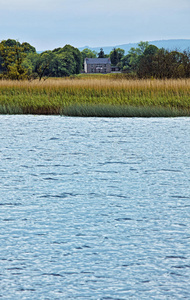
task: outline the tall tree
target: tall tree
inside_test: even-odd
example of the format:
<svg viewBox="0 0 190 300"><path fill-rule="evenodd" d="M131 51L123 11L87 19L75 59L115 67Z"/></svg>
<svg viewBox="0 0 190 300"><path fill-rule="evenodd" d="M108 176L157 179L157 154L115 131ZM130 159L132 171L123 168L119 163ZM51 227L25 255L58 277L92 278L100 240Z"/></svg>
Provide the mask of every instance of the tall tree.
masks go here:
<svg viewBox="0 0 190 300"><path fill-rule="evenodd" d="M53 52L58 54L59 53L64 53L73 57L73 64L75 65L74 70L71 67L70 71L70 75L73 74L79 74L82 68L82 62L83 64L82 57L82 56L79 50L76 48L70 45L66 45L62 48L54 49Z"/></svg>
<svg viewBox="0 0 190 300"><path fill-rule="evenodd" d="M2 41L0 44L0 60L1 64L0 68L1 74L2 72L1 77L6 78L19 80L21 79L25 79L27 76L27 70L22 64L26 56L26 54L24 51L24 47L18 42L14 40L8 39L10 40Z"/></svg>
<svg viewBox="0 0 190 300"><path fill-rule="evenodd" d="M146 47L143 53L144 54L140 56L139 62L137 68L137 73L139 77L145 77L143 78L150 77L155 77L155 66L154 59L155 61L155 56L159 49L156 46L152 45L148 45L150 46Z"/></svg>
<svg viewBox="0 0 190 300"><path fill-rule="evenodd" d="M38 75L40 81L44 76L51 76L51 74L50 65L53 58L53 54L52 51L47 51L43 52L39 55L37 60L36 62L35 71Z"/></svg>
<svg viewBox="0 0 190 300"><path fill-rule="evenodd" d="M126 52L122 49L118 48L114 48L110 53L109 58L110 56L111 63L116 66L117 65L119 64L124 56L124 52Z"/></svg>
<svg viewBox="0 0 190 300"><path fill-rule="evenodd" d="M105 54L103 48L100 48L100 52L98 54L98 58L105 58Z"/></svg>

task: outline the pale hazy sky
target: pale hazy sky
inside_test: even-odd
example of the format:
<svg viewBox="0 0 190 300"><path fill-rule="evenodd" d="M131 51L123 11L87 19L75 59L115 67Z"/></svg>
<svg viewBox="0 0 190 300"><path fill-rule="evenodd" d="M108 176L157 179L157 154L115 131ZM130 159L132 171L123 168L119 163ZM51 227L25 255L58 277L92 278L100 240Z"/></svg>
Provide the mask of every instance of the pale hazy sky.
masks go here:
<svg viewBox="0 0 190 300"><path fill-rule="evenodd" d="M190 0L0 0L0 40L11 38L19 40L20 42L27 41L39 50L53 49L57 47L62 47L66 44L70 44L76 47L89 46L111 46L149 40L150 41L162 39L190 39Z"/></svg>

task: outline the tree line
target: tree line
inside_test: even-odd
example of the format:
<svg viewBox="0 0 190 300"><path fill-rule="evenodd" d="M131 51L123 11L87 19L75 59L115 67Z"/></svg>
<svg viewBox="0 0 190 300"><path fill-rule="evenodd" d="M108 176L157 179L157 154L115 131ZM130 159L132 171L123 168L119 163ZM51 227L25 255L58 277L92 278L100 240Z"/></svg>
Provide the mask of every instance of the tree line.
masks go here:
<svg viewBox="0 0 190 300"><path fill-rule="evenodd" d="M122 72L129 73L139 78L190 78L190 50L186 50L182 52L169 50L162 48L160 49L146 42L140 42L137 48L131 48L125 56L125 50L118 48L114 48L109 54L105 54L103 49L101 48L99 53L98 53L87 48L80 52L78 49L70 45L66 45L63 47L57 48L51 51L45 51L41 53L37 53L35 48L27 42L21 43L12 39L0 41L0 79L11 79L15 80L30 79L39 79L51 77L63 77L78 74L82 71L84 59L87 58L100 58L109 57L112 65L117 67Z"/></svg>
<svg viewBox="0 0 190 300"><path fill-rule="evenodd" d="M88 49L84 49L82 52L88 57L110 57L112 65L117 66L122 72L129 73L139 78L156 78L160 79L167 78L190 78L190 48L182 52L175 50L168 50L163 48L159 49L154 45L152 45L147 42L140 42L137 48L132 47L126 55L124 54L124 50L119 48L115 48L111 51L109 55L105 55L102 48L98 54Z"/></svg>
<svg viewBox="0 0 190 300"><path fill-rule="evenodd" d="M28 43L21 43L17 41L12 39L10 39L1 41L0 46L0 78L4 79L8 79L17 80L39 78L40 81L44 77L60 77L69 76L73 74L78 74L81 72L82 64L82 55L78 49L70 45L66 45L62 48L57 48L51 51L45 51L41 53L37 53L35 48Z"/></svg>
<svg viewBox="0 0 190 300"><path fill-rule="evenodd" d="M156 78L160 79L169 78L190 78L190 50L186 50L180 53L178 50L168 50L163 48L159 49L154 45L152 45L147 42L140 42L137 48L131 48L127 55L122 58L121 62L123 71L128 72L132 72L136 74L140 78Z"/></svg>

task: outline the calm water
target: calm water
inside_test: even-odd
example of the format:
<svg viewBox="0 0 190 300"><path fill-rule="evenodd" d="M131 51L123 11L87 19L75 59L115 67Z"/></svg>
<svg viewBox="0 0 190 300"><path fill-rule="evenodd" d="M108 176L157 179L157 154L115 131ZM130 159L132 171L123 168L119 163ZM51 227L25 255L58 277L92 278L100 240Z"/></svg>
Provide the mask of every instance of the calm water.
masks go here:
<svg viewBox="0 0 190 300"><path fill-rule="evenodd" d="M75 118L52 116L0 116L0 155L1 159L0 174L0 298L13 300L28 299L99 299L103 300L134 299L190 299L190 122L190 118L111 119L107 118Z"/></svg>

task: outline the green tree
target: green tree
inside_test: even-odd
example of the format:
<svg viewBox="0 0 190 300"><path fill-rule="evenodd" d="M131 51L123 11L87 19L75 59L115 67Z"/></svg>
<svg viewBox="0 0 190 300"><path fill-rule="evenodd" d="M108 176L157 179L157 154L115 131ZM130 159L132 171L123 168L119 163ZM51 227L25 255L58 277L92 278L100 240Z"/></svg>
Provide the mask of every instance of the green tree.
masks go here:
<svg viewBox="0 0 190 300"><path fill-rule="evenodd" d="M153 45L148 45L150 46L146 47L142 55L140 55L140 57L137 69L137 75L142 78L151 77L155 77L156 70L155 67L155 62L154 64L155 59L155 55L158 51L158 49L157 47Z"/></svg>
<svg viewBox="0 0 190 300"><path fill-rule="evenodd" d="M23 42L25 43L22 43L23 51L26 53L32 53L30 52L35 53L36 53L36 51L35 47L34 47L28 43L27 42Z"/></svg>
<svg viewBox="0 0 190 300"><path fill-rule="evenodd" d="M38 57L36 61L35 69L35 73L37 73L40 81L44 76L51 76L50 65L53 58L53 56L52 51L44 51L46 52L42 52Z"/></svg>
<svg viewBox="0 0 190 300"><path fill-rule="evenodd" d="M26 56L26 54L24 51L24 47L18 42L14 40L8 39L10 40L2 41L0 44L0 59L1 67L0 65L1 77L3 78L7 78L15 80L25 79L27 76L27 70L22 64Z"/></svg>
<svg viewBox="0 0 190 300"><path fill-rule="evenodd" d="M27 69L27 73L29 77L29 79L36 78L38 78L38 73L36 71L36 67L39 60L40 54L32 52L29 52L23 61L22 65Z"/></svg>
<svg viewBox="0 0 190 300"><path fill-rule="evenodd" d="M71 52L60 52L55 54L51 62L50 67L51 76L54 77L60 77L69 76L76 73L77 62L73 59L73 56Z"/></svg>
<svg viewBox="0 0 190 300"><path fill-rule="evenodd" d="M79 74L82 68L83 61L82 60L82 56L79 50L76 48L70 45L66 45L62 48L55 49L54 48L53 53L61 54L59 53L64 53L69 57L73 56L72 57L73 61L73 64L71 64L69 63L69 74ZM74 65L74 70L73 68ZM69 59L67 60L69 61Z"/></svg>
<svg viewBox="0 0 190 300"><path fill-rule="evenodd" d="M140 78L153 77L162 79L163 78L181 78L188 77L190 74L190 61L185 52L181 53L177 51L170 51L163 49L159 49L152 45L151 45L144 51L144 55L141 57L137 72L137 73Z"/></svg>
<svg viewBox="0 0 190 300"><path fill-rule="evenodd" d="M73 67L73 63L71 54L67 55L63 52L63 53L56 54L55 53L50 65L51 75L53 77L60 77L69 76L70 74L71 68L74 70L76 66L74 65Z"/></svg>
<svg viewBox="0 0 190 300"><path fill-rule="evenodd" d="M103 48L100 48L100 52L98 54L98 58L105 58L105 54Z"/></svg>
<svg viewBox="0 0 190 300"><path fill-rule="evenodd" d="M81 51L82 59L83 63L84 61L84 59L87 58L96 58L98 53L95 51L90 50L89 48L86 48Z"/></svg>
<svg viewBox="0 0 190 300"><path fill-rule="evenodd" d="M158 78L162 79L163 78L167 78L168 76L168 72L169 64L168 66L167 56L169 52L170 51L163 49L165 48L162 48L158 50L154 58L154 59L155 77Z"/></svg>
<svg viewBox="0 0 190 300"><path fill-rule="evenodd" d="M122 59L122 63L123 69L125 66L125 70L129 72L137 72L140 60L144 52L149 45L148 42L144 42L140 41L142 42L138 43L138 47L136 48L132 47L129 51L127 55Z"/></svg>
<svg viewBox="0 0 190 300"><path fill-rule="evenodd" d="M117 66L119 65L121 61L124 56L124 52L126 52L122 49L118 48L114 48L110 53L109 58L110 56L111 63L116 66L117 64Z"/></svg>
<svg viewBox="0 0 190 300"><path fill-rule="evenodd" d="M115 48L110 52L110 56L111 64L116 66L118 62L118 54L116 48Z"/></svg>
<svg viewBox="0 0 190 300"><path fill-rule="evenodd" d="M184 50L183 53L183 58L182 62L184 69L185 77L188 78L190 77L190 49L186 49L188 50Z"/></svg>
<svg viewBox="0 0 190 300"><path fill-rule="evenodd" d="M156 45L149 44L151 45L148 45L145 49L143 53L143 56L152 56L156 54L158 50L158 47L154 46Z"/></svg>
<svg viewBox="0 0 190 300"><path fill-rule="evenodd" d="M20 46L20 42L17 41L13 39L6 39L8 40L3 40L2 42L5 46L10 47L12 47L16 45Z"/></svg>
<svg viewBox="0 0 190 300"><path fill-rule="evenodd" d="M148 48L149 44L149 42L147 41L143 42L145 41L140 41L138 44L137 50L140 51L139 55L142 55L147 48Z"/></svg>

